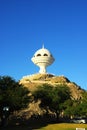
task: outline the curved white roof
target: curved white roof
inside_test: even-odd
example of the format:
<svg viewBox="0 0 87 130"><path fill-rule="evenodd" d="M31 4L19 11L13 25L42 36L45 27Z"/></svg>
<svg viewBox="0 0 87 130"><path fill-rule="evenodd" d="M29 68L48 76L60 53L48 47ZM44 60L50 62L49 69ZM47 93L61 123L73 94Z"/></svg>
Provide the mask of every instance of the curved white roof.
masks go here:
<svg viewBox="0 0 87 130"><path fill-rule="evenodd" d="M40 56L48 56L48 57L52 56L52 55L48 49L43 48L38 50L37 50L34 55L35 57Z"/></svg>

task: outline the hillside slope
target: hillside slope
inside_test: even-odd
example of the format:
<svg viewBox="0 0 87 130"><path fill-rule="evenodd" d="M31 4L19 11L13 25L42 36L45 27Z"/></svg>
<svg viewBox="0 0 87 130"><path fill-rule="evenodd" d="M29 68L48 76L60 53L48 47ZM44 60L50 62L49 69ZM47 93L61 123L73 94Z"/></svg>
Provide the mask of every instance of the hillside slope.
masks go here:
<svg viewBox="0 0 87 130"><path fill-rule="evenodd" d="M26 87L31 91L35 91L37 88L37 86L40 86L42 84L49 84L53 86L53 87L57 86L56 87L60 84L65 84L69 87L71 92L72 98L76 99L80 99L81 95L82 91L83 93L83 89L81 89L81 87L76 84L73 82L72 82L67 78L63 76L57 76L50 74L32 74L34 75L24 76L20 81L20 83L24 85Z"/></svg>
<svg viewBox="0 0 87 130"><path fill-rule="evenodd" d="M42 85L45 84L49 84L54 87L58 87L62 84L65 84L70 88L71 94L72 99L80 99L81 97L81 95L84 90L79 86L73 82L72 82L67 78L63 76L57 76L50 74L35 74L31 75L25 76L18 82L21 84L22 84L30 90L31 92L37 90L37 87ZM43 109L42 109L39 107L41 102L39 99L37 102L33 101L29 104L28 108L20 112L19 115L23 116L27 116L25 117L28 118L35 114L35 115L39 115L37 114L42 115L47 111Z"/></svg>

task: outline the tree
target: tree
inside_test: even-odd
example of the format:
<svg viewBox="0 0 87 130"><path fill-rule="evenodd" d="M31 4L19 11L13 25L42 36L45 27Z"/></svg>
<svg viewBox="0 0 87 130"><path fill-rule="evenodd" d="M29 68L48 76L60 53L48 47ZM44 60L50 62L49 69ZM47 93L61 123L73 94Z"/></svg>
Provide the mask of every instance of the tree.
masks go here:
<svg viewBox="0 0 87 130"><path fill-rule="evenodd" d="M7 76L0 76L0 107L1 111L4 107L9 107L11 113L12 112L16 110L19 110L23 108L27 107L27 106L29 103L30 98L29 95L29 90L22 85L21 85L12 78L13 77Z"/></svg>
<svg viewBox="0 0 87 130"><path fill-rule="evenodd" d="M53 88L53 94L54 92L52 99L53 101L52 108L56 113L58 117L65 109L65 105L64 104L67 100L71 100L71 94L70 90L68 86L64 84L61 84Z"/></svg>
<svg viewBox="0 0 87 130"><path fill-rule="evenodd" d="M82 98L79 100L78 101L77 107L76 110L76 114L80 116L87 116L87 92L85 90L82 94Z"/></svg>
<svg viewBox="0 0 87 130"><path fill-rule="evenodd" d="M68 100L63 104L65 108L64 115L66 117L72 118L77 114L77 110L78 106L79 105L77 100L72 100L70 99Z"/></svg>
<svg viewBox="0 0 87 130"><path fill-rule="evenodd" d="M81 117L79 116L84 117L86 117L87 115L87 92L85 91L83 91L82 96L80 99L76 100L72 100L69 102L64 102L66 103L65 106L66 106L64 114L66 114L64 115L71 117L69 116L74 117L79 117L77 116Z"/></svg>
<svg viewBox="0 0 87 130"><path fill-rule="evenodd" d="M44 107L47 111L48 108L52 111L56 113L57 115L61 114L59 113L65 108L61 106L64 106L62 105L66 100L70 99L70 91L68 87L64 84L65 85L60 85L56 87L52 87L51 85L47 84L43 84L43 86L39 86L38 88L33 94L36 100L39 99L41 100L41 107Z"/></svg>
<svg viewBox="0 0 87 130"><path fill-rule="evenodd" d="M41 101L40 107L42 107L46 109L47 110L50 105L51 103L52 105L52 86L47 84L43 84L42 86L38 86L38 89L37 90L33 92L34 99L36 100L40 99Z"/></svg>

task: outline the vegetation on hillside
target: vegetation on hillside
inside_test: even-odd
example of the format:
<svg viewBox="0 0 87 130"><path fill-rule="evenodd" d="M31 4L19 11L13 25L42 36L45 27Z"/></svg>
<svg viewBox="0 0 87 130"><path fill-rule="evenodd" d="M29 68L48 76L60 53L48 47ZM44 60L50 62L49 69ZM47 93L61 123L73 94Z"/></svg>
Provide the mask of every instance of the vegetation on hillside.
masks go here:
<svg viewBox="0 0 87 130"><path fill-rule="evenodd" d="M82 96L83 97L77 100L71 98L71 94L70 89L67 85L63 84L61 86L61 84L55 87L50 86L52 85L46 84L41 85L43 86L39 86L37 90L33 92L34 99L36 100L40 99L41 101L40 107L44 108L48 113L48 109L50 109L53 113L55 112L57 116L65 117L72 118L70 117L81 116L86 116L87 114L87 92L83 92Z"/></svg>
<svg viewBox="0 0 87 130"><path fill-rule="evenodd" d="M33 95L35 99L36 100L40 99L41 101L40 107L43 107L48 113L48 109L50 109L53 113L54 111L56 115L59 116L60 113L61 115L62 110L63 112L64 107L63 105L65 101L70 100L70 92L69 87L65 86L67 85L63 85L60 87L53 87L47 84L42 85L44 86L39 86L37 90L34 92L33 91Z"/></svg>
<svg viewBox="0 0 87 130"><path fill-rule="evenodd" d="M15 111L21 110L27 108L28 110L27 105L29 107L30 102L32 104L30 101L31 98L33 103L33 104L38 102L38 100L40 101L39 104L38 104L41 109L45 110L45 114L44 112L41 116L39 112L36 114L34 110L32 110L28 111L27 116L32 111L33 115L36 115L40 117L48 116L52 116L52 117L57 119L61 117L61 118L65 119L69 119L75 117L86 117L87 115L87 93L86 91L82 91L82 93L81 98L77 98L77 99L72 98L72 96L70 88L67 83L63 83L65 82L65 80L69 83L71 82L67 79L64 79L64 82L59 84L56 84L54 87L50 84L46 83L38 85L37 89L33 90L35 91L30 91L29 88L25 87L17 82L12 78L8 76L0 76L0 112L2 112L3 108L7 106L8 107L9 107L11 113ZM35 109L37 109L36 107ZM63 81L63 78L62 79Z"/></svg>
<svg viewBox="0 0 87 130"><path fill-rule="evenodd" d="M4 118L3 117L3 113L4 114L8 113L5 111L9 111L9 114L13 112L21 109L27 107L27 106L29 103L30 99L29 94L29 90L25 87L23 85L19 85L19 83L15 81L12 77L8 76L0 76L0 117Z"/></svg>

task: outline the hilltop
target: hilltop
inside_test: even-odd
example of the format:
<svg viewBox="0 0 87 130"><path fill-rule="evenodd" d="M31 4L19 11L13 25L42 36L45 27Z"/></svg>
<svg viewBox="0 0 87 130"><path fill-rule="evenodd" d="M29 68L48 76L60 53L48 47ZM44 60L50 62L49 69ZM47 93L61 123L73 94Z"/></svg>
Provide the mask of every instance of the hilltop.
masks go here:
<svg viewBox="0 0 87 130"><path fill-rule="evenodd" d="M75 83L70 81L67 77L63 76L57 76L50 74L34 74L32 75L24 76L20 81L20 83L24 85L26 87L31 91L35 91L37 88L37 86L40 86L42 84L49 84L54 87L56 87L60 84L65 84L70 88L71 94L73 99L79 99L81 97L81 93L85 90L81 89L81 87Z"/></svg>

